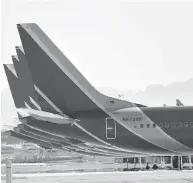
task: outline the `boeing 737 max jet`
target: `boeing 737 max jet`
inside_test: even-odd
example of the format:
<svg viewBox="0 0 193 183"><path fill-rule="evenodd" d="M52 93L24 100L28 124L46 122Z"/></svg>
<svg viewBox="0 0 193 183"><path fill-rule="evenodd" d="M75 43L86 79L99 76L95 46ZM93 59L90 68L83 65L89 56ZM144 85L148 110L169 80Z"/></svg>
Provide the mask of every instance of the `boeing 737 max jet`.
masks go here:
<svg viewBox="0 0 193 183"><path fill-rule="evenodd" d="M6 73L15 104L18 110L19 117L22 124L11 134L16 136L22 135L32 139L38 139L44 143L53 144L58 147L68 150L78 150L83 153L95 153L111 156L119 156L127 154L131 156L139 155L186 155L193 154L193 106L155 107L149 107L131 102L106 96L97 91L72 64L68 59L36 24L31 23L27 24L19 24L17 25L23 47L16 47L17 55L12 57L13 61L13 65L4 65ZM75 143L72 143L73 139Z"/></svg>

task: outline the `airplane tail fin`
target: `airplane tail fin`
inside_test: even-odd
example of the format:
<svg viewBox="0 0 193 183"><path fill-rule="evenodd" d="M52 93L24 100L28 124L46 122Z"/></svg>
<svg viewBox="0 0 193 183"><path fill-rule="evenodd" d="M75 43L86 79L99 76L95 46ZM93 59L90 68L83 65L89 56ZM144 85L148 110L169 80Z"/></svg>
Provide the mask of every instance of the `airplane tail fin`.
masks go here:
<svg viewBox="0 0 193 183"><path fill-rule="evenodd" d="M12 64L4 64L4 67L5 71L8 81L11 91L12 95L16 108L28 108L37 110L41 110L41 106L45 111L56 113L57 111L52 108L45 100L41 98L41 101L39 100L41 96L38 97L34 87L33 82L30 77L29 69L26 68L24 63L20 62L17 56L12 56L12 58L14 65ZM18 112L18 117L22 119L22 117Z"/></svg>
<svg viewBox="0 0 193 183"><path fill-rule="evenodd" d="M183 106L183 103L178 99L176 99L176 106Z"/></svg>
<svg viewBox="0 0 193 183"><path fill-rule="evenodd" d="M26 57L24 51L22 47L16 46L16 50L18 58L18 61L16 62L13 61L15 68L17 74L18 72L18 75L19 79L22 84L23 88L27 86L28 90L25 92L27 93L38 107L39 110L42 110L48 112L55 113L59 113L61 112L56 110L52 104L47 101L47 97L44 95L42 93L34 83L32 79L31 73L29 69L28 62L26 59Z"/></svg>
<svg viewBox="0 0 193 183"><path fill-rule="evenodd" d="M129 107L138 106L142 107L143 105L134 104L134 103L106 96L98 92L86 79L71 63L66 56L62 53L42 30L34 23L28 24L18 24L17 26L28 63L29 68L31 72L32 78L36 86L47 96L48 96L48 100L58 107L61 111L71 117L75 117L82 111L91 111L112 110L117 110L123 108Z"/></svg>
<svg viewBox="0 0 193 183"><path fill-rule="evenodd" d="M21 90L20 84L17 74L13 65L14 64L4 64L4 67L5 71L8 81L11 91L12 95L16 108L21 108L26 107L26 103L25 102L28 98L27 99L24 91L25 90Z"/></svg>

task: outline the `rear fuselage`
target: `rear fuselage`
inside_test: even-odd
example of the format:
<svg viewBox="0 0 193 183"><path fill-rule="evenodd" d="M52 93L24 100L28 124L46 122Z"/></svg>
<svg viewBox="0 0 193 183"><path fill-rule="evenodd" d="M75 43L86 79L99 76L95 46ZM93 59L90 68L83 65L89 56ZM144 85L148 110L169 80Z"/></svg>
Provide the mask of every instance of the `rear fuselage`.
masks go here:
<svg viewBox="0 0 193 183"><path fill-rule="evenodd" d="M91 133L91 134L108 143L125 149L131 150L142 153L167 154L181 154L186 153L190 154L193 153L193 107L144 107L142 108L130 108L119 110L115 112L109 117L105 112L101 111L91 111L87 113L80 113L80 122L78 122L79 125ZM115 121L113 122L112 116L114 117Z"/></svg>

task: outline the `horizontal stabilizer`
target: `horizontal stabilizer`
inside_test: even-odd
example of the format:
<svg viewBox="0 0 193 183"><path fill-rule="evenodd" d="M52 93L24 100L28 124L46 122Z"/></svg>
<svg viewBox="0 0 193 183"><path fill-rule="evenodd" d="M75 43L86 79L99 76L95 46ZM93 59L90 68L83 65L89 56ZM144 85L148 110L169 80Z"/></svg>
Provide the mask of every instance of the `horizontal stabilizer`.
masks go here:
<svg viewBox="0 0 193 183"><path fill-rule="evenodd" d="M59 148L63 148L62 147L61 143L52 139L51 139L37 135L30 132L25 131L20 129L17 127L15 129L14 127L14 132L16 132L16 133L24 135L31 138L43 141L49 143L53 144Z"/></svg>
<svg viewBox="0 0 193 183"><path fill-rule="evenodd" d="M15 138L21 139L21 140L37 144L41 146L42 146L52 149L52 145L46 142L45 142L35 139L32 138L21 134L19 134L13 131L7 131L6 133L10 136L14 137Z"/></svg>
<svg viewBox="0 0 193 183"><path fill-rule="evenodd" d="M19 124L18 127L20 130L29 132L33 134L36 134L38 136L45 137L49 139L55 140L56 141L60 141L62 144L63 145L67 146L71 144L72 142L66 138L62 137L49 133L45 131L40 131L42 130L35 129L29 126L23 124Z"/></svg>
<svg viewBox="0 0 193 183"><path fill-rule="evenodd" d="M47 112L43 111L36 110L32 109L23 108L19 108L18 110L17 108L17 112L23 117L27 117L30 116L34 118L35 119L43 121L47 121L52 123L61 124L70 124L77 121L72 120L74 119L64 117L60 115Z"/></svg>

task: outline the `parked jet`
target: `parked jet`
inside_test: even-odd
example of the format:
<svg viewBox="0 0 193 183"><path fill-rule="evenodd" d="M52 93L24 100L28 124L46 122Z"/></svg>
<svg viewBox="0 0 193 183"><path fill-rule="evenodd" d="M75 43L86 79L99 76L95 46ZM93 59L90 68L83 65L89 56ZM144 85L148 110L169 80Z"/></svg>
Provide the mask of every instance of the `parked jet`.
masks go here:
<svg viewBox="0 0 193 183"><path fill-rule="evenodd" d="M18 53L18 59L16 56L12 56L12 57L14 65L10 65L11 64L5 65L5 69L12 93L14 97L14 101L17 107L21 106L25 103L27 106L31 105L31 107L36 109L42 107L42 101L43 103L43 107L49 107L48 103L43 102L44 99L41 98L41 103L35 103L35 102L30 96L30 99L26 100L26 103L22 98L22 97L30 95L25 93L26 92L31 91L31 97L32 95L34 99L35 97L35 93L33 93L34 87L30 79L29 72L25 72L28 68L27 67L22 69L20 68L25 66L22 64L22 60L18 61L19 55ZM57 127L53 130L55 126L54 126L46 131L47 127L49 127L49 123L41 129L40 130L39 126L35 129L25 125L18 125L19 129L16 129L15 132L20 133L18 132L19 130L21 135L20 138L22 138L25 136L32 138L35 140L37 139L42 141L44 142L48 142L48 139L52 144L55 143L51 141L55 140L61 142L65 149L67 145L74 146L74 144L76 144L76 149L78 149L78 147L82 141L74 139L67 139L64 135L65 129L62 133L58 133ZM117 150L111 148L111 149L103 147L92 147L96 154L96 150L105 155L109 154L110 156L116 155L116 156L121 154L126 156L126 152ZM31 119L29 118L22 118L21 120L21 115L19 115L20 120L23 124L27 119L28 121L28 125ZM76 130L74 131L72 127L71 129L72 133L67 137L71 137L72 134L73 136L73 131L76 135ZM66 125L66 134L68 135L70 131L68 127ZM139 153L135 153L129 154L131 153L127 152L127 156L133 155L137 155ZM33 123L37 123L38 125L38 120L33 118ZM18 69L16 73L14 66ZM91 150L91 147L86 147L85 145L85 148L90 148ZM56 124L59 121L55 121ZM31 125L34 127L35 125L36 124ZM23 129L25 132L22 133ZM24 71L25 70L24 74L22 71ZM10 133L13 134L15 133Z"/></svg>
<svg viewBox="0 0 193 183"><path fill-rule="evenodd" d="M184 106L182 102L178 99L176 99L176 106Z"/></svg>
<svg viewBox="0 0 193 183"><path fill-rule="evenodd" d="M46 142L50 141L51 143L54 140L62 143L62 145L69 149L70 148L76 144L76 149L81 146L82 147L83 146L83 142L79 140L70 138L69 140L69 137L77 137L77 135L79 135L81 140L81 135L78 134L76 129L74 132L74 128L68 128L71 126L65 126L65 129L61 132L60 133L61 127L57 129L55 125L50 128L50 123L46 123L45 127L44 124L41 129L40 125L41 123L36 119L28 117L29 118L23 118L19 114L20 122L26 124L27 120L28 121L27 125L30 125L30 121L32 121L32 127L24 125L18 125L19 129L15 129L15 132L22 134L21 139L24 136L27 136L31 138L40 140ZM27 103L22 100L22 97L27 96L30 94L25 94L25 91L33 91L34 87L32 83L30 84L29 76L26 75L30 73L25 71L29 68L26 68L20 71L20 67L23 67L22 63L23 62L18 60L19 57L14 56L12 57L14 65L15 66L9 64L5 65L5 69L12 93L13 96L17 96L18 97L14 97L14 101L17 107L21 106L25 103L28 107L30 104L32 108L40 108L41 105L42 107L42 100L44 100L45 99L41 99L41 103L35 103L35 101L30 97L31 100L27 100L26 99ZM131 153L127 151L113 149L111 148L95 146L92 145L92 149L96 154L96 151L101 151L99 152L105 155L107 155L108 154L112 156L116 155L125 155L130 156L139 155L139 153ZM91 149L91 145L89 147L85 145L84 147L86 152L84 154L88 152L88 148ZM31 96L33 96L33 98L37 98L34 96L36 95L31 92ZM15 70L14 66L18 69L19 75ZM45 107L49 104L47 103L45 106L45 101L43 106ZM82 139L84 140L86 135L82 134L84 138ZM26 90L26 86L28 86L28 90ZM68 139L66 136L64 135L68 135ZM85 141L89 141L89 138ZM22 71L25 70L24 74ZM44 121L40 121L44 123L45 119ZM54 123L58 123L57 121ZM29 102L33 102L32 106L32 103ZM21 132L26 131L23 133ZM28 80L25 79L28 78ZM35 107L38 106L40 107Z"/></svg>
<svg viewBox="0 0 193 183"><path fill-rule="evenodd" d="M178 99L176 99L176 106L184 106L182 102ZM163 104L163 107L167 107L167 105L165 104Z"/></svg>
<svg viewBox="0 0 193 183"><path fill-rule="evenodd" d="M8 77L10 86L14 100L20 98L19 106L15 103L19 113L25 118L21 120L23 124L29 125L38 129L72 138L79 139L84 142L88 142L95 145L108 148L109 150L113 148L118 151L132 153L160 155L183 154L193 154L193 106L173 107L149 107L131 102L106 96L97 91L71 63L67 58L54 44L40 28L35 24L18 24L18 29L22 43L25 55L25 62L29 69L31 74L31 79L35 89L35 93L42 98L33 95L32 90L25 86L26 90L22 90L21 84L11 88L11 82L24 72L16 68L16 64L14 64L16 72L5 66L6 73L12 73L13 77ZM20 91L14 96L15 90ZM43 99L44 103L40 103L41 99Z"/></svg>

